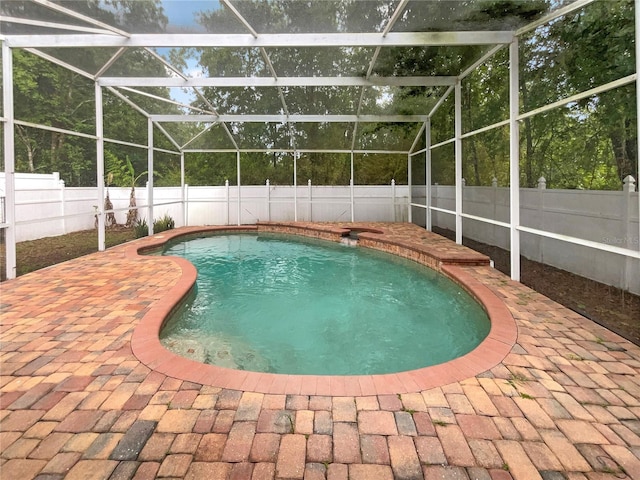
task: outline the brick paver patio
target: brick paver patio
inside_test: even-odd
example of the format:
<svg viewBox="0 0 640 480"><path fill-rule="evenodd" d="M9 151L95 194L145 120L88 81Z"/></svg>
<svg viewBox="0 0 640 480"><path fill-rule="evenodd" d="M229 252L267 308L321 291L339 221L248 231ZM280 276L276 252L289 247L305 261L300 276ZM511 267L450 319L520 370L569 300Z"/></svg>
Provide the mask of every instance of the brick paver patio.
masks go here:
<svg viewBox="0 0 640 480"><path fill-rule="evenodd" d="M165 305L177 302L179 289L187 289L189 264L165 257L136 255L133 247L148 245L168 236L162 234L44 269L1 284L0 309L0 479L133 479L159 478L246 479L337 479L568 480L640 479L640 348L481 263L477 254L409 224L376 224L393 242L435 253L440 262L461 257L461 264L451 267L503 300L517 325L517 336L502 360L477 374L441 384L415 392L406 386L394 394L394 383L358 381L358 377L304 384L284 379L283 385L255 383L252 388L228 388L230 379L198 372L201 383L183 379L186 373L178 369L173 377L163 372L169 367L138 360L131 343L137 326L160 315Z"/></svg>

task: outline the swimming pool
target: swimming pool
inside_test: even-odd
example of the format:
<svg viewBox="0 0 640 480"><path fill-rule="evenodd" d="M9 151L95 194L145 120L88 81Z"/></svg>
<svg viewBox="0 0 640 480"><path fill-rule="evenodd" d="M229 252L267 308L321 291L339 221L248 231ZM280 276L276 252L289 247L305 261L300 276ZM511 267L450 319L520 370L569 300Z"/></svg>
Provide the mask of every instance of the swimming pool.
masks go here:
<svg viewBox="0 0 640 480"><path fill-rule="evenodd" d="M166 322L161 333L161 342L168 349L189 359L238 370L292 374L339 375L364 375L406 371L443 363L472 351L488 335L490 323L485 311L468 293L444 276L428 268L395 256L362 248L351 248L328 242L304 240L298 237L262 234L216 235L190 239L167 245L163 254L182 256L194 264L198 271L197 290Z"/></svg>

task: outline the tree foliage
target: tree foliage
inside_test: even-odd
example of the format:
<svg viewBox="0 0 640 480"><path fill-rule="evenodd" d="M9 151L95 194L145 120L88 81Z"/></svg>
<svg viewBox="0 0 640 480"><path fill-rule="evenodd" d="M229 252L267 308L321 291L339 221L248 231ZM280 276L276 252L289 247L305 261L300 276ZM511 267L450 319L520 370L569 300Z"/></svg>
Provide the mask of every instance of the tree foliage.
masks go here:
<svg viewBox="0 0 640 480"><path fill-rule="evenodd" d="M532 188L543 175L551 188L619 189L624 176L637 174L637 126L634 83L521 120L521 184ZM526 112L634 73L634 0L597 1L530 32L520 39L520 110ZM428 114L446 89L442 87L333 87L245 88L204 88L192 106L225 114ZM360 124L353 139L354 126L334 123L294 124L231 123L213 126L192 147L289 150L300 149L374 149L405 150L414 142L419 124ZM361 76L368 72L375 49L350 47L313 47L305 48L209 48L175 49L167 54L174 64L187 68L187 58L197 58L205 76L272 76L272 68L281 76ZM28 52L14 51L15 113L18 120L91 135L95 135L94 82ZM398 2L392 0L377 2L350 0L338 2L267 0L237 3L241 14L259 33L336 32L382 31ZM557 0L487 0L480 2L409 2L396 27L401 31L429 31L515 29L558 5ZM59 171L68 185L96 185L95 140L17 124L16 133L17 168L22 171L41 172ZM463 132L469 132L508 119L508 49L504 48L477 68L462 82ZM370 73L381 76L457 75L485 53L487 46L382 48ZM463 139L463 173L468 185L509 184L509 128L505 126ZM77 0L73 9L107 23L139 33L164 31L167 21L160 0ZM294 158L291 152L254 152L241 154L240 180L244 184L294 184ZM147 119L106 88L103 94L105 136L138 145L147 145ZM311 180L315 184L348 184L351 176L349 154L303 153L296 159L298 184ZM188 153L185 180L190 185L237 183L236 153ZM355 155L354 183L382 184L407 182L407 158L391 154ZM166 67L145 49L130 49L108 69L107 75L166 76ZM107 142L106 161L131 168L142 184L147 166L147 149ZM45 52L95 73L117 49L51 49ZM247 31L229 10L212 4L211 9L201 11L197 19L205 32L234 33ZM171 98L167 88L139 88L145 95L120 89L120 93L151 113L182 113L180 108L152 97ZM451 143L432 150L433 182L454 183L454 149ZM453 95L449 96L432 118L432 144L453 138ZM155 185L178 185L180 181L179 156L157 152ZM207 125L191 124L165 126L173 137L185 143ZM31 3L8 2L2 13L28 16ZM175 151L175 146L156 127L154 146ZM418 183L425 166L415 161L414 183ZM128 174L114 182L130 185Z"/></svg>

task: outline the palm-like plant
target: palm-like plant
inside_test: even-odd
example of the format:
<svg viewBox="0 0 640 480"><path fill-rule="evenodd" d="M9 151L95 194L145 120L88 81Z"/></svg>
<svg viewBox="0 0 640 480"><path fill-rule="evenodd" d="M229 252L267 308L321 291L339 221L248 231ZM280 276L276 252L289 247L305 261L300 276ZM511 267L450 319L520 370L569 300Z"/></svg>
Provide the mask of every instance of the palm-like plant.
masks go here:
<svg viewBox="0 0 640 480"><path fill-rule="evenodd" d="M109 187L113 180L113 174L108 172L106 182L106 193L104 205L104 211L107 212L105 218L105 224L106 228L117 225L117 223L113 209L113 205L110 199L109 194Z"/></svg>
<svg viewBox="0 0 640 480"><path fill-rule="evenodd" d="M136 223L138 218L135 192L136 184L141 178L147 174L147 170L137 175L136 175L134 167L129 157L125 156L124 162L113 154L105 155L107 163L107 169L110 175L113 175L115 182L121 185L130 187L129 208L125 225L127 227L133 227Z"/></svg>
<svg viewBox="0 0 640 480"><path fill-rule="evenodd" d="M135 194L135 188L136 184L140 178L147 174L147 171L145 171L136 176L134 168L128 156L125 159L126 164L125 164L130 182L131 192L130 190L129 208L126 221L125 226L130 227L136 224L138 216L137 213L137 208Z"/></svg>

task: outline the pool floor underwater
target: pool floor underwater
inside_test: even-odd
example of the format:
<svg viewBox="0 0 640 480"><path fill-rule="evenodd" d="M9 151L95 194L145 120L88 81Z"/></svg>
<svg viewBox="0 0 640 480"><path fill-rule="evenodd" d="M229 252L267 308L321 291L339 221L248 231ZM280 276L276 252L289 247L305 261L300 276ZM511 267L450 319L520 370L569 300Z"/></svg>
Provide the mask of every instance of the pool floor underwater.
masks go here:
<svg viewBox="0 0 640 480"><path fill-rule="evenodd" d="M640 478L640 348L486 266L455 266L502 300L517 325L517 338L501 360L484 371L414 392L401 385L352 382L347 378L305 384L285 381L286 393L263 393L249 387L246 376L236 388L198 383L168 375L142 363L132 352L132 334L143 318L160 314L157 308L183 280L185 264L167 258L131 255L131 248L159 241L145 239L35 272L2 284L0 327L0 475L1 479L60 478L247 478L346 479L439 478L600 480L610 478ZM387 229L395 240L437 249L444 255L463 248L408 224L376 224L369 227Z"/></svg>

